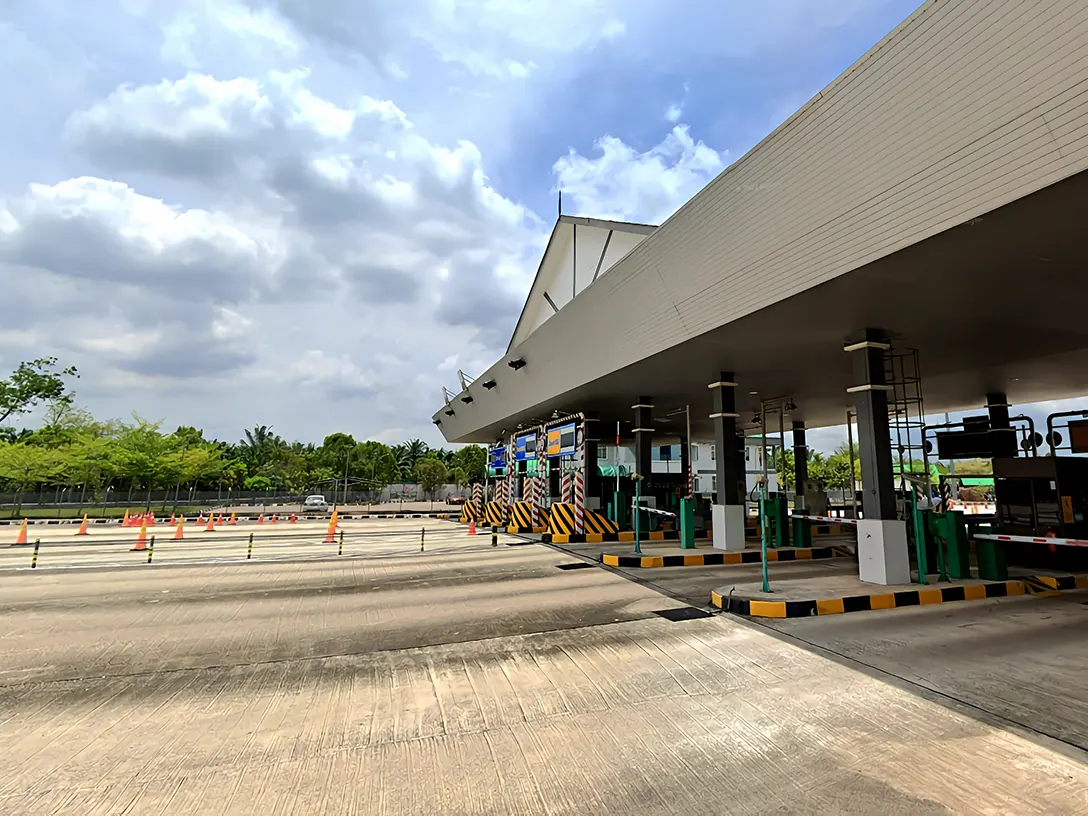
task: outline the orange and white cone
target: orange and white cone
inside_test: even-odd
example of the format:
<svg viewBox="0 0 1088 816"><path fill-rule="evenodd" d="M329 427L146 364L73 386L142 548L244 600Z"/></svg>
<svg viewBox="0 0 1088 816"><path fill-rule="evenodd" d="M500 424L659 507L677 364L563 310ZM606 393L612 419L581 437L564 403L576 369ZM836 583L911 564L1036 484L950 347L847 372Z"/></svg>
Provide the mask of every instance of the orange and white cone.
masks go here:
<svg viewBox="0 0 1088 816"><path fill-rule="evenodd" d="M210 532L215 531L214 522L214 516L210 513L206 525L204 532Z"/></svg>
<svg viewBox="0 0 1088 816"><path fill-rule="evenodd" d="M297 515L293 514L291 514L288 520L288 523L296 523L297 521Z"/></svg>
<svg viewBox="0 0 1088 816"><path fill-rule="evenodd" d="M147 542L147 527L146 522L141 525L137 539L134 546L130 551L145 551L148 549Z"/></svg>
<svg viewBox="0 0 1088 816"><path fill-rule="evenodd" d="M176 519L176 514L172 513L169 521L169 525L171 526L175 526L177 522Z"/></svg>
<svg viewBox="0 0 1088 816"><path fill-rule="evenodd" d="M323 543L334 543L336 539L335 535L338 522L338 511L334 510L330 518L329 524L326 536Z"/></svg>
<svg viewBox="0 0 1088 816"><path fill-rule="evenodd" d="M88 535L88 519L87 514L84 514L82 521L76 535Z"/></svg>
<svg viewBox="0 0 1088 816"><path fill-rule="evenodd" d="M198 519L196 523L197 525L198 526L205 523L204 517L202 512L198 515Z"/></svg>
<svg viewBox="0 0 1088 816"><path fill-rule="evenodd" d="M228 525L237 525L236 514L232 512L229 520Z"/></svg>
<svg viewBox="0 0 1088 816"><path fill-rule="evenodd" d="M273 514L270 520L271 525L272 524L276 524L278 521L278 514Z"/></svg>
<svg viewBox="0 0 1088 816"><path fill-rule="evenodd" d="M476 527L475 525L475 521L470 519L468 529L468 535L473 536L477 535Z"/></svg>
<svg viewBox="0 0 1088 816"><path fill-rule="evenodd" d="M221 512L217 517L216 524L220 526L224 524L224 518L222 514Z"/></svg>
<svg viewBox="0 0 1088 816"><path fill-rule="evenodd" d="M260 514L258 519L257 522L258 525L263 525L264 523L264 517L263 513L261 514Z"/></svg>
<svg viewBox="0 0 1088 816"><path fill-rule="evenodd" d="M173 537L174 540L180 540L184 538L183 530L184 520L183 518L182 520L178 522L175 533Z"/></svg>
<svg viewBox="0 0 1088 816"><path fill-rule="evenodd" d="M24 518L19 531L14 545L24 545L28 543L28 520Z"/></svg>
<svg viewBox="0 0 1088 816"><path fill-rule="evenodd" d="M127 527L131 526L131 524L128 510L126 508L123 518L121 522L121 527Z"/></svg>

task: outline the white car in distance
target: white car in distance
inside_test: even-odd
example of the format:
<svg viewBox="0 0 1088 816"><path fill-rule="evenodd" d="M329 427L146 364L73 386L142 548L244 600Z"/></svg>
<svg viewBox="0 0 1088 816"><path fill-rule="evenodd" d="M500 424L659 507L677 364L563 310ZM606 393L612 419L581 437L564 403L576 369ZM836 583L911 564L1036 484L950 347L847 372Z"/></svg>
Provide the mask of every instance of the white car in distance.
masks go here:
<svg viewBox="0 0 1088 816"><path fill-rule="evenodd" d="M316 512L327 512L329 508L327 501L323 495L315 494L306 497L302 505L303 511Z"/></svg>

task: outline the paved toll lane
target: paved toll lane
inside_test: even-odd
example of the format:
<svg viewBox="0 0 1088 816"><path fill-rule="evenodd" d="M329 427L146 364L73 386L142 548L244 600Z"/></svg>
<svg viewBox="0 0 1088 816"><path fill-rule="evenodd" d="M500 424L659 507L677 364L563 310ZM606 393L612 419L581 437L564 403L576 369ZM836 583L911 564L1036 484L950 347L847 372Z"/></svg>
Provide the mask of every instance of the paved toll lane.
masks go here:
<svg viewBox="0 0 1088 816"><path fill-rule="evenodd" d="M1025 596L955 604L876 611L803 619L760 621L782 632L884 671L1073 745L1088 750L1088 643L1083 636L1088 624L1088 592L1066 592L1051 597Z"/></svg>
<svg viewBox="0 0 1088 816"><path fill-rule="evenodd" d="M154 572L129 569L0 574L2 649L0 664L0 812L143 813L627 813L674 814L798 812L925 813L977 810L1023 814L1084 811L1088 771L1078 760L781 640L778 636L722 616L672 622L652 613L682 605L603 569L558 570L572 558L543 547L490 548L443 556L182 566Z"/></svg>

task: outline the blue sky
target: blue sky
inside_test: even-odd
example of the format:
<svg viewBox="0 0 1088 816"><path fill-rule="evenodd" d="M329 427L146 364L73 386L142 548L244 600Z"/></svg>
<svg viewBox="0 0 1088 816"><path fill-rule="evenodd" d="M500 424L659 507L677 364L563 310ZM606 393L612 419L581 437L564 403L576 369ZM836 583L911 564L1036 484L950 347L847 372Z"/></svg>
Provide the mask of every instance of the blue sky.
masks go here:
<svg viewBox="0 0 1088 816"><path fill-rule="evenodd" d="M80 367L79 401L98 415L160 417L167 426L193 422L219 438L237 438L244 427L270 423L282 435L314 441L337 429L390 442L413 436L440 442L429 420L442 384L455 385L457 369L480 372L503 352L554 218L557 189L564 188L566 212L659 223L915 10L914 0L675 0L403 0L173 0L10 0L0 6L0 107L0 283L17 307L0 328L0 369L48 353Z"/></svg>

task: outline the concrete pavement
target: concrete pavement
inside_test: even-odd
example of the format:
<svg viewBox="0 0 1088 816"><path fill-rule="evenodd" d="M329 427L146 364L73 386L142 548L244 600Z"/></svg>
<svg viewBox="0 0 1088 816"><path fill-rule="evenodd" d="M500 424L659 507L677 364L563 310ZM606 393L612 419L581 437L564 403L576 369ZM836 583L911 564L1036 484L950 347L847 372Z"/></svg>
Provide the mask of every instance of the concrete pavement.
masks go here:
<svg viewBox="0 0 1088 816"><path fill-rule="evenodd" d="M0 712L0 812L118 813L599 814L811 813L1084 812L1088 782L1083 754L886 680L782 639L781 634L719 615L673 622L656 613L684 612L685 605L601 568L561 569L577 560L546 547L488 547L434 556L188 565L165 568L0 572Z"/></svg>

